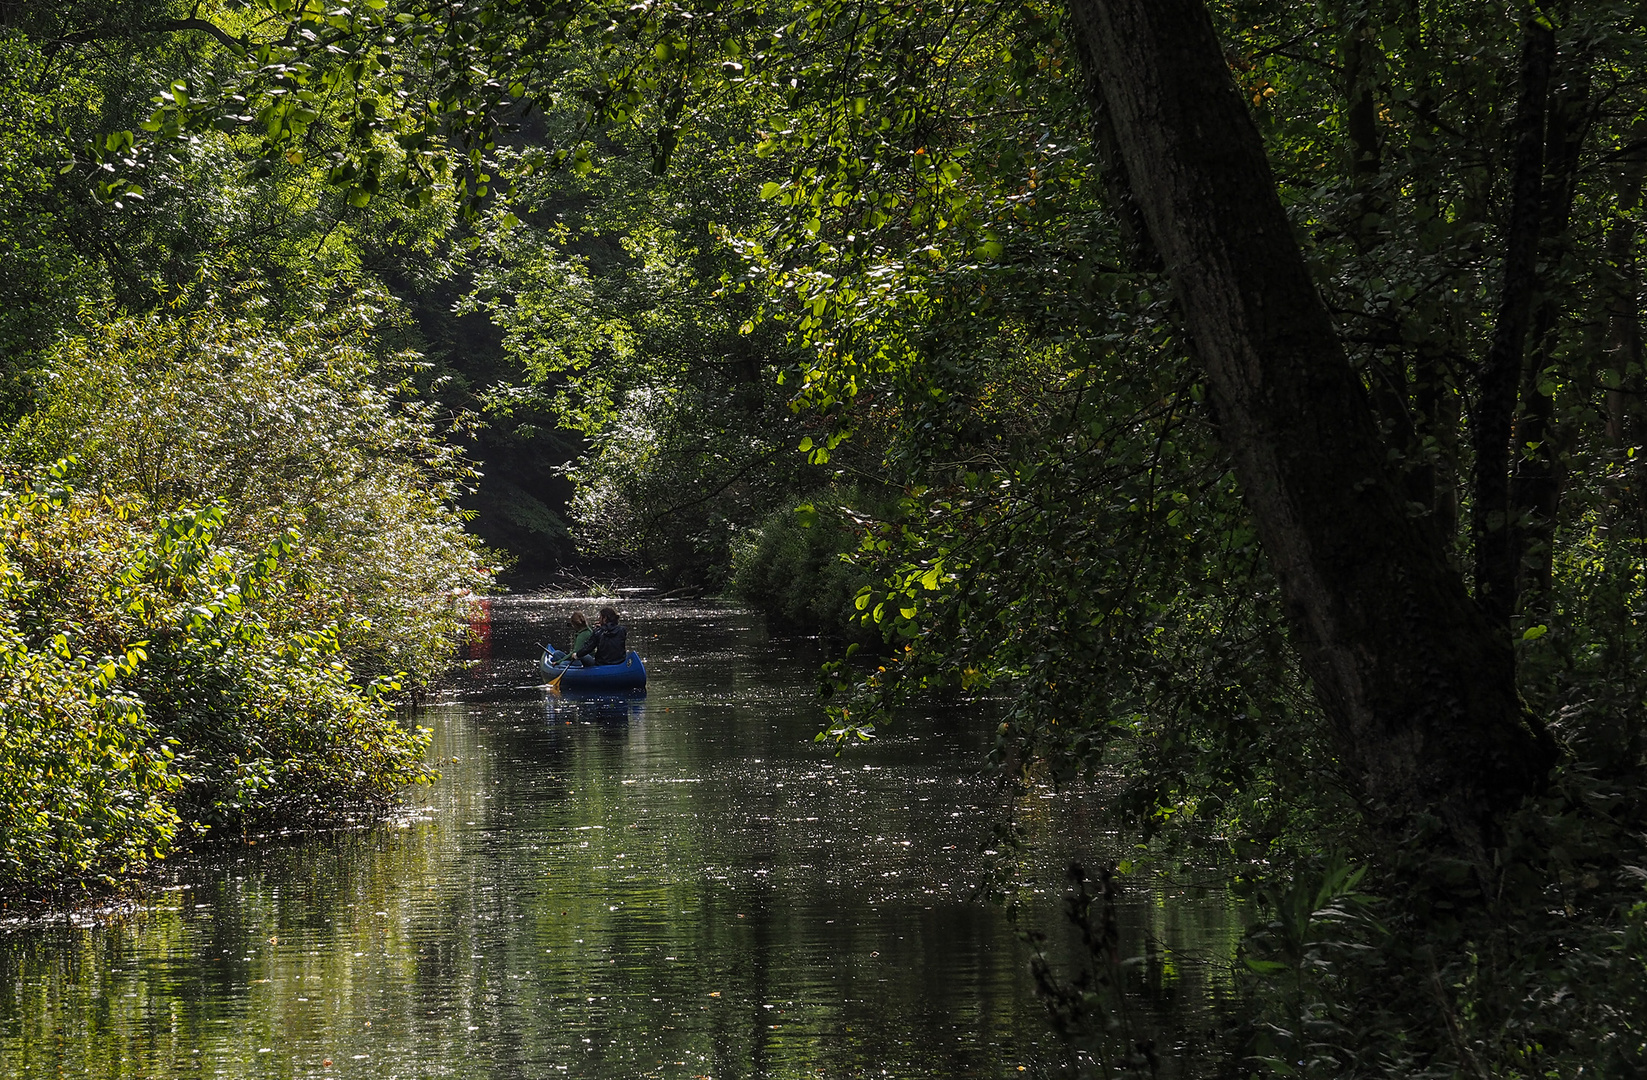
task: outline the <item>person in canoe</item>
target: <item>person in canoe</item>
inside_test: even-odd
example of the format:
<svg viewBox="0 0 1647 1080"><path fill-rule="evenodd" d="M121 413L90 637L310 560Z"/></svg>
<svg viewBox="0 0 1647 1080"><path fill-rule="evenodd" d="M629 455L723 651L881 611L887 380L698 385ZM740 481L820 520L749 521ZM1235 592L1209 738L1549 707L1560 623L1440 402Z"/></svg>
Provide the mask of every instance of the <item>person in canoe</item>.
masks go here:
<svg viewBox="0 0 1647 1080"><path fill-rule="evenodd" d="M620 622L618 612L608 605L600 609L600 621L593 633L592 640L574 654L583 661L585 666L600 666L623 663L627 658L626 628Z"/></svg>
<svg viewBox="0 0 1647 1080"><path fill-rule="evenodd" d="M549 663L559 664L573 661L584 662L577 659L579 655L592 647L595 631L588 624L587 618L582 611L574 611L569 618L571 638L569 649L564 653L551 646L547 647Z"/></svg>

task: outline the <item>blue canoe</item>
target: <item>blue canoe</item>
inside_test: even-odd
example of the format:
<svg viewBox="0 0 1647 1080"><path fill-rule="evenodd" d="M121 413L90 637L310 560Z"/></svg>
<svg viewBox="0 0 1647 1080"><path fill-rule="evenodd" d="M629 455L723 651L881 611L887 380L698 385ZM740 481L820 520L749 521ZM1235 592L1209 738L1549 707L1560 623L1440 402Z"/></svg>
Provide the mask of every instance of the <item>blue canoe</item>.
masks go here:
<svg viewBox="0 0 1647 1080"><path fill-rule="evenodd" d="M546 652L540 663L540 669L549 680L551 686L558 690L619 691L644 689L647 681L646 669L638 654L631 649L623 663L586 667L554 664Z"/></svg>

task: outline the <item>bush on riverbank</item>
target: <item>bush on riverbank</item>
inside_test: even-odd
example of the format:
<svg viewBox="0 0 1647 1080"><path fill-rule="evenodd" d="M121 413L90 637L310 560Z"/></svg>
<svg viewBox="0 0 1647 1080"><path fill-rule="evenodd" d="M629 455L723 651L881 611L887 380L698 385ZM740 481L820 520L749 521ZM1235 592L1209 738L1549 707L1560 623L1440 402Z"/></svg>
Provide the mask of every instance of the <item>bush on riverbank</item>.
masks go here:
<svg viewBox="0 0 1647 1080"><path fill-rule="evenodd" d="M72 511L63 502L10 492L0 495L0 729L0 898L12 899L71 884L103 881L140 870L172 846L180 821L174 798L182 783L172 750L146 715L142 704L118 685L144 658L139 636L106 634L98 621L66 617L65 591L83 592L92 573L113 587L133 566L135 531L117 517L84 505ZM60 542L65 525L75 536L67 551ZM60 572L47 571L40 561L56 563Z"/></svg>
<svg viewBox="0 0 1647 1080"><path fill-rule="evenodd" d="M239 310L212 305L182 316L155 314L114 319L60 345L49 361L37 410L20 422L5 441L7 458L40 464L74 456L76 484L133 499L152 517L186 506L221 506L220 539L241 550L261 550L295 527L305 540L288 555L292 580L304 582L303 625L336 625L340 652L355 669L372 675L403 673L416 685L443 671L467 626L468 611L452 597L486 591L491 581L487 554L466 531L457 504L476 476L453 437L463 435L463 421L420 399L412 378L422 370L416 355L382 355L377 330L382 314L363 302L289 322L264 317L253 300Z"/></svg>
<svg viewBox="0 0 1647 1080"><path fill-rule="evenodd" d="M855 603L858 592L871 581L867 573L844 557L859 548L860 538L852 516L865 500L857 489L824 491L810 501L777 510L734 545L731 593L757 609L781 627L851 641L879 641L878 629L865 627Z"/></svg>
<svg viewBox="0 0 1647 1080"><path fill-rule="evenodd" d="M392 713L385 680L360 682L341 656L336 624L303 622L308 593L299 584L301 537L289 532L260 551L246 552L218 539L226 514L215 507L146 520L139 506L58 487L44 490L14 481L0 496L0 819L0 900L112 888L167 854L180 840L206 831L382 800L404 784L428 777L421 756L427 733L407 729Z"/></svg>
<svg viewBox="0 0 1647 1080"><path fill-rule="evenodd" d="M392 712L401 682L424 683L443 669L467 628L473 596L490 583L483 550L465 532L457 501L472 474L443 421L412 389L413 358L376 355L373 313L361 306L287 325L209 305L189 315L118 318L60 346L50 361L38 408L6 435L7 474L0 502L0 899L114 888L193 835L262 823L310 821L383 800L406 783L425 779L424 734L408 729Z"/></svg>

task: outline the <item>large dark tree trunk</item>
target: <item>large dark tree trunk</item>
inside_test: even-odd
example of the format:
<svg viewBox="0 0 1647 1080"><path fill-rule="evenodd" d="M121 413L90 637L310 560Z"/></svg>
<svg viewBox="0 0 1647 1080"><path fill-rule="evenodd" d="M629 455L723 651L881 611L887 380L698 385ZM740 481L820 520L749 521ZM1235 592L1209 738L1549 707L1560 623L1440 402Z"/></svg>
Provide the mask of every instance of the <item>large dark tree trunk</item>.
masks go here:
<svg viewBox="0 0 1647 1080"><path fill-rule="evenodd" d="M1554 528L1561 497L1561 476L1556 448L1554 399L1545 389L1544 373L1555 361L1563 310L1561 294L1546 285L1533 313L1531 337L1532 352L1522 379L1521 404L1512 439L1513 457L1509 499L1518 610L1533 622L1548 617L1553 575ZM1546 114L1540 234L1545 283L1558 279L1558 268L1568 259L1571 246L1569 225L1576 192L1580 158L1593 118L1589 54L1582 47L1558 71Z"/></svg>
<svg viewBox="0 0 1647 1080"><path fill-rule="evenodd" d="M1354 11L1343 29L1341 46L1343 91L1342 120L1348 144L1351 187L1347 232L1365 255L1387 237L1388 196L1381 181L1382 152L1375 90L1377 49L1373 46L1370 14L1363 9ZM1387 443L1401 452L1405 459L1400 480L1407 501L1429 508L1435 501L1435 470L1424 458L1422 417L1424 407L1430 405L1421 367L1413 373L1420 377L1416 386L1408 376L1406 357L1398 352L1375 353L1367 369L1374 411Z"/></svg>
<svg viewBox="0 0 1647 1080"><path fill-rule="evenodd" d="M1189 332L1208 375L1219 425L1278 581L1301 656L1346 764L1358 775L1380 824L1395 825L1422 814L1440 817L1461 847L1478 851L1495 815L1540 787L1554 759L1554 747L1517 698L1511 646L1476 607L1435 543L1410 519L1385 455L1366 396L1310 277L1284 211L1259 137L1200 0L1070 0L1073 27L1088 57L1152 241L1169 269Z"/></svg>
<svg viewBox="0 0 1647 1080"><path fill-rule="evenodd" d="M1538 284L1538 246L1544 210L1542 189L1546 102L1556 47L1554 33L1536 10L1527 16L1513 132L1510 202L1497 311L1492 338L1478 376L1472 419L1474 462L1472 482L1472 527L1477 597L1489 618L1505 631L1516 608L1519 546L1510 486L1512 429L1522 380L1525 350L1534 295Z"/></svg>

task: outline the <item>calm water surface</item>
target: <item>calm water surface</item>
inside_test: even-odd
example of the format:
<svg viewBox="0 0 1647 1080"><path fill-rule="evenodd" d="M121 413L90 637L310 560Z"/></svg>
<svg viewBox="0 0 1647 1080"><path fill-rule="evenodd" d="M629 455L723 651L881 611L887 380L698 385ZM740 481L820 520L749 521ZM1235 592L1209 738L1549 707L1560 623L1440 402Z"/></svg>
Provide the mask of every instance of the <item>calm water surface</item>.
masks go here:
<svg viewBox="0 0 1647 1080"><path fill-rule="evenodd" d="M267 838L177 870L178 880L137 911L89 925L14 925L0 933L0 1078L323 1077L1011 1077L1069 1075L1069 1050L1051 1033L1027 972L1028 952L1001 906L981 899L1003 823L1016 819L1039 844L1015 859L1026 920L1067 941L1057 913L1060 869L1071 857L1097 861L1121 851L1099 822L1096 794L1037 792L1014 800L982 773L989 723L967 710L908 722L878 741L834 757L811 742L823 719L813 691L817 660L804 643L771 642L754 616L729 608L628 598L621 606L653 678L646 696L627 700L559 699L538 686L535 642L562 631L568 610L602 602L522 597L496 602L490 654L469 682L421 711L443 779L407 794L403 813L371 828L299 840ZM1240 917L1215 892L1138 882L1122 911L1123 951L1142 956L1131 1005L1135 1033L1153 1035L1166 1065L1194 1051L1240 929Z"/></svg>

